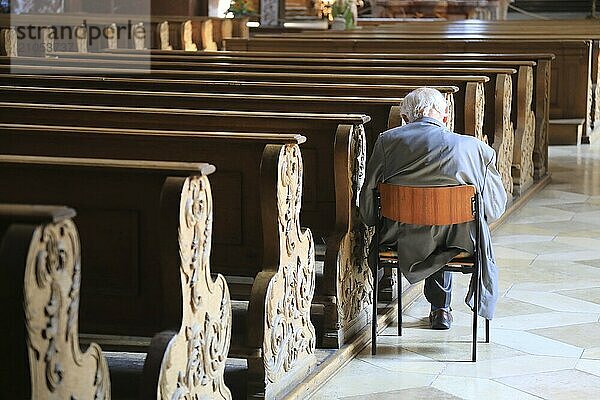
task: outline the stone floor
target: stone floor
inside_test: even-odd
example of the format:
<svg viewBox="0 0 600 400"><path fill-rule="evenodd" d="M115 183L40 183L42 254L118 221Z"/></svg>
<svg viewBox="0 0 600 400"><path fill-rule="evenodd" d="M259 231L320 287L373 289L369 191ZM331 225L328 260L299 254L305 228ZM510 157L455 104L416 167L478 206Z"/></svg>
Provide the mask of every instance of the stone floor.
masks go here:
<svg viewBox="0 0 600 400"><path fill-rule="evenodd" d="M494 233L495 250L500 271L500 298L496 316L491 325L491 344L480 344L477 363L470 363L470 312L463 301L468 277L455 274L453 305L454 323L450 331L433 331L427 328L426 316L430 305L421 297L406 313L403 338L395 337L397 328L394 323L378 338L378 356L371 356L370 345L341 370L314 395L311 399L412 399L512 399L600 399L600 144L596 145L552 147L550 153L551 183Z"/></svg>

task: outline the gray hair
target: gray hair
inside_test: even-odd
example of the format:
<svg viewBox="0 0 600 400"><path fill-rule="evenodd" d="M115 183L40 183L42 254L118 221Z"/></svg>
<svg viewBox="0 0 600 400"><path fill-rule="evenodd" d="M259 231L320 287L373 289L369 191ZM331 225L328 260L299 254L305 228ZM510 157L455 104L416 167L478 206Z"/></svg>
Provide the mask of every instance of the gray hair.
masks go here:
<svg viewBox="0 0 600 400"><path fill-rule="evenodd" d="M428 115L432 109L433 109L442 114L446 112L448 106L445 98L443 94L437 90L432 88L424 87L415 90L411 92L405 97L401 106L401 114L407 117L409 122L413 122L416 120Z"/></svg>

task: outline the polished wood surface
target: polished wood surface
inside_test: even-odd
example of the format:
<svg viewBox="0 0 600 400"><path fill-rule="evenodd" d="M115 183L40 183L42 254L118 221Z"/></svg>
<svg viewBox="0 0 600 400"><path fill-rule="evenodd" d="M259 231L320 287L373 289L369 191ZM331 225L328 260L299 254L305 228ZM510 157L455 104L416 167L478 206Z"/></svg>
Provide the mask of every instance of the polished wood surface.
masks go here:
<svg viewBox="0 0 600 400"><path fill-rule="evenodd" d="M474 206L476 190L474 186L467 185L440 187L414 187L386 184L379 184L379 190L381 199L381 212L383 217L402 223L418 225L448 225L468 222L474 220Z"/></svg>

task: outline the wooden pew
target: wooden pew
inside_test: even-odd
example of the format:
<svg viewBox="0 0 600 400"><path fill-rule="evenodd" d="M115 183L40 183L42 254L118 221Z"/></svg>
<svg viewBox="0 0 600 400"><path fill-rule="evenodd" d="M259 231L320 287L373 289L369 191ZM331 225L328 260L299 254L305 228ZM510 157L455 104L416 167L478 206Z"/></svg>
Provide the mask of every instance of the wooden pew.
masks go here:
<svg viewBox="0 0 600 400"><path fill-rule="evenodd" d="M440 84L462 84L464 97L457 97L457 108L465 112L455 116L456 130L484 139L485 105L483 83L490 82L490 78L479 77L444 75L463 71L463 69L453 69L447 70L439 69L423 70L422 73L431 75L359 75L353 74L331 75L332 69L326 67L320 68L316 67L301 74L294 74L286 72L245 72L204 71L200 69L206 64L184 64L179 66L187 69L179 73L175 70L157 70L153 68L173 68L175 63L152 64L152 75L164 73L169 77L177 77L190 74L202 76L207 75L214 79L222 79L234 73L237 79L242 78L260 80L276 80L315 82L313 81L360 83L408 83L424 85L438 82ZM492 118L493 124L488 124L492 144L498 152L498 168L502 173L505 190L512 195L513 187L511 172L514 138L510 122L512 97L512 81L509 75L515 71L510 69L490 69L493 87L488 89L488 93L494 93L493 103L488 102L488 120ZM66 72L71 68L86 68L86 72L95 74L103 69L92 67L103 66L108 71L108 65L113 65L121 75L136 76L133 72L124 72L149 67L145 62L114 62L110 60L61 59L49 61L44 59L19 57L15 59L3 58L0 62L11 62L13 68L23 69L52 66L55 71L60 68ZM407 68L411 74L421 73L420 69ZM232 70L245 66L231 65ZM192 72L188 69L190 65L194 67ZM258 68L252 64L249 69ZM334 69L343 71L344 67ZM475 73L482 70L470 70ZM433 75L439 71L441 75ZM466 104L474 104L473 108ZM286 66L280 70L287 70Z"/></svg>
<svg viewBox="0 0 600 400"><path fill-rule="evenodd" d="M33 105L22 108L13 104L4 104L10 112L4 113L3 121L17 123L28 115L27 120L37 124L56 124L61 122L83 126L102 126L125 130L144 128L167 129L176 125L181 131L225 127L242 132L259 130L275 132L303 132L309 137L309 145L304 148L307 168L302 218L304 226L309 226L316 236L327 240L323 278L319 280L318 301L325 306L324 327L319 330L325 338L325 346L337 347L367 323L371 285L369 270L355 264L354 252L363 248L363 232L355 202L344 202L337 199L352 198L358 193L365 166L365 138L363 124L369 121L369 117L358 115L286 114L264 113L145 109L72 106ZM258 202L256 195L237 201L234 195L228 200L224 191L219 203L234 202L229 206L224 206L223 211L231 217L222 234L234 241L244 240L244 247L227 247L225 243L215 243L213 255L213 266L219 272L233 274L239 271L239 256L243 255L249 268L259 271L260 254L255 249L261 246L261 238L247 221L242 224L238 210L242 203L247 208ZM144 153L144 158L164 159L164 157L196 157L206 154L205 160L215 153L223 153L227 148L210 148L187 145L174 145L163 141L160 146L143 146L137 144L128 150L137 156ZM27 140L27 135L20 134L19 143L29 148L50 149L63 154L74 146L57 146L53 140L39 138ZM230 167L225 158L219 161L210 159L220 171ZM259 178L247 177L242 181L231 175L229 183L252 182ZM353 285L361 290L345 292L338 289L338 285ZM345 238L351 238L356 245L349 247L339 247ZM110 146L115 151L125 152L127 143ZM241 238L238 232L243 225L247 230ZM338 308L347 307L345 314L338 313ZM7 139L6 148L16 141ZM73 154L79 154L84 150L78 149ZM352 301L356 295L361 301ZM213 187L219 180L213 179ZM174 135L184 135L175 131ZM109 154L99 154L105 158ZM236 161L243 162L241 157Z"/></svg>
<svg viewBox="0 0 600 400"><path fill-rule="evenodd" d="M148 48L167 49L171 48L186 49L186 45L196 44L198 48L205 50L215 50L223 48L223 40L234 37L249 38L249 31L247 26L248 18L234 18L230 19L202 16L186 17L151 15L97 14L26 14L0 15L0 27L5 28L51 27L56 27L59 33L54 39L38 37L27 39L23 36L19 41L20 55L42 55L53 50L64 51L98 51L104 48L119 48L142 49ZM63 27L75 28L81 26L88 27L79 33L80 43L73 37L63 37L60 33ZM99 37L90 37L90 29L98 32L104 33Z"/></svg>
<svg viewBox="0 0 600 400"><path fill-rule="evenodd" d="M380 133L388 129L401 125L401 117L399 108L402 98L342 97L332 97L285 95L268 95L220 93L196 93L120 90L65 88L59 88L40 86L32 87L0 86L0 96L5 101L35 103L122 106L149 108L166 108L215 110L256 111L286 111L293 110L297 112L342 114L347 113L359 113L371 116L371 123L365 126L368 142L372 145ZM404 89L403 95L410 90Z"/></svg>
<svg viewBox="0 0 600 400"><path fill-rule="evenodd" d="M299 149L294 145L268 145L262 158L263 172L262 183L264 234L269 241L265 242L263 271L256 276L248 306L240 305L251 315L242 318L249 326L245 330L240 326L234 328L248 333L234 339L234 355L248 357L250 391L276 393L287 390L287 386L299 382L295 374L304 374L314 366L314 332L308 314L314 288L314 251L310 234L299 230L298 218L301 190L298 186L302 173ZM206 241L210 232L202 215L203 207L210 206L203 199L207 189L199 179L192 181L179 178L166 180L162 194L163 204L167 202L169 218L159 223L167 251L162 253L163 270L158 275L166 294L154 293L154 299L160 298L161 327L166 328L180 327L183 320L182 335L175 337L164 333L154 340L154 353L149 354L144 380L155 387L159 385L162 394L172 392L182 385L178 379L192 379L191 362L200 355L187 346L202 337L207 340L202 346L209 346L212 359L196 360L211 368L204 371L214 378L211 382L189 381L196 391L211 391L226 395L227 391L222 382L222 377L231 325L228 297L223 297L226 292L224 280L213 286L213 294L221 298L211 300L203 294L202 272L208 277L207 271L201 271L198 263L208 261ZM123 185L137 186L128 190L143 194L144 202L152 190L140 190L139 184L133 185L134 180L123 177L123 165L131 167L126 160L75 160L70 164L54 158L18 156L8 156L2 171L4 177L14 181L17 173L20 181L7 196L25 198L32 195L26 188L31 186L31 180L43 179L42 190L45 196L52 197L58 195L48 188L59 182L73 181L71 193L63 189L59 195L69 197L71 203L80 202L81 194L72 192L84 186L73 182L98 182L98 164L104 168L101 175L105 181L111 179ZM144 161L136 163L135 168L149 169L149 174L158 175L152 184L161 183L167 167L170 174L190 164L178 162ZM190 315L182 314L182 299L191 303L187 307L214 317L199 326L195 320L186 328L185 323L190 321ZM287 304L283 300L282 285L292 281L301 284L294 294L302 303ZM278 357L292 357L286 367L274 365L274 351ZM288 329L282 336L272 333L280 327L270 321L285 323ZM96 191L86 191L104 199L106 187L97 184ZM115 221L106 219L101 222L95 221L94 230L100 230ZM277 226L287 226L277 219L283 219L298 230L277 231ZM118 168L119 178L108 172L110 168ZM146 319L157 313L155 307L145 315ZM284 250L280 244L292 245L293 249ZM294 258L293 268L289 268L288 257ZM120 196L127 196L127 190L121 187ZM134 182L148 181L138 175ZM174 274L175 263L182 274ZM183 366L187 373L181 374L178 369ZM78 151L86 147L81 142ZM92 171L81 171L90 166ZM185 213L178 214L181 207ZM234 139L228 138L230 145ZM77 131L81 135L81 127Z"/></svg>
<svg viewBox="0 0 600 400"><path fill-rule="evenodd" d="M518 79L511 100L505 100L506 91L512 91L511 74L516 71L509 68L482 68L471 65L458 67L431 67L426 65L404 66L389 65L347 66L312 65L308 66L300 63L280 65L200 62L207 58L191 56L183 60L152 61L152 68L159 68L194 70L221 70L261 72L280 72L327 73L333 70L338 73L361 74L413 74L438 75L463 73L468 74L484 74L490 77L490 81L486 84L486 103L483 130L491 134L491 142L499 155L499 168L503 173L505 187L508 193L513 193L513 185L510 168L512 162L518 180L515 184L515 193L523 193L533 182L533 150L535 142L535 116L531 111L533 84L533 71L531 65L520 65L517 77L521 77L520 89ZM139 65L139 59L132 54L89 54L82 57L72 57L68 52L58 54L67 66L79 59L89 61L90 65L102 67L114 61L123 67ZM502 116L511 112L511 103L520 106L521 110L513 113L512 122L518 136L515 142L509 120ZM24 63L36 64L37 60L22 59ZM503 102L506 110L495 105ZM522 96L521 100L517 99L518 95ZM519 163L513 163L515 159Z"/></svg>
<svg viewBox="0 0 600 400"><path fill-rule="evenodd" d="M0 298L3 304L0 316L6 328L0 346L3 356L0 378L0 389L5 398L59 399L64 398L91 398L107 400L111 398L111 387L108 367L100 347L93 342L84 353L80 351L78 333L78 313L81 272L79 239L77 229L72 220L76 213L73 209L57 206L32 206L12 204L0 204L0 257L2 261ZM1 185L3 193L11 187L10 183L3 180ZM3 172L6 165L0 157Z"/></svg>
<svg viewBox="0 0 600 400"><path fill-rule="evenodd" d="M311 52L364 52L375 53L416 52L421 53L442 52L511 53L556 53L556 59L552 69L552 85L550 114L552 119L584 118L591 125L590 117L592 93L591 66L591 42L584 40L558 40L554 41L534 40L516 40L484 39L477 40L441 39L417 40L404 39L348 38L315 39L283 38L257 38L246 41L237 41L233 39L227 41L228 49L241 50L245 48L249 50L274 51L278 50L303 52L305 54ZM574 76L587 78L581 79L573 79ZM585 135L583 141L589 141Z"/></svg>
<svg viewBox="0 0 600 400"><path fill-rule="evenodd" d="M223 81L234 80L270 82L295 82L349 84L386 84L448 86L459 86L459 91L455 96L455 107L463 112L455 114L455 128L460 132L483 138L483 123L485 111L485 91L482 85L489 81L489 77L464 75L456 76L434 76L398 75L394 76L382 75L361 75L345 74L341 75L298 73L263 73L220 71L189 71L167 70L153 70L143 76L161 79L186 79L219 80ZM54 73L59 74L80 74L84 72L88 75L99 76L115 76L135 78L140 76L140 69L119 69L116 74L114 63L111 68L86 68L83 72L81 64L77 67L52 66ZM48 66L34 65L15 65L10 66L0 64L0 73L8 73L11 68L20 74L48 73ZM463 106L468 99L469 107Z"/></svg>
<svg viewBox="0 0 600 400"><path fill-rule="evenodd" d="M379 53L375 54L359 53L310 53L311 59L306 59L308 53L282 52L227 51L213 55L205 53L193 53L194 59L201 59L207 58L216 61L230 61L232 57L241 60L254 60L262 64L266 58L269 63L313 63L331 65L342 63L347 63L351 65L362 65L366 62L382 66L399 62L418 65L424 62L465 62L470 63L505 62L519 62L523 60L529 60L536 63L533 67L534 90L533 99L536 120L534 152L534 177L538 179L546 175L548 166L548 159L547 154L550 106L550 87L551 65L554 55L550 54L505 54L457 53L429 54L407 53ZM181 55L180 51L164 52L152 50L150 56ZM119 51L110 51L111 54L131 54L131 52ZM519 66L519 75L523 75L524 70ZM186 54L186 58L191 58L192 54ZM600 104L596 101L597 109ZM600 115L600 111L594 114Z"/></svg>
<svg viewBox="0 0 600 400"><path fill-rule="evenodd" d="M400 65L423 66L478 66L519 68L517 77L525 78L516 82L515 86L519 88L522 81L529 82L530 66L533 73L533 91L532 100L535 112L535 139L533 152L534 164L534 177L538 179L547 173L547 158L549 111L549 85L550 63L554 56L550 54L459 54L375 54L353 53L311 53L308 59L306 53L274 52L255 52L233 51L221 52L216 55L204 53L184 53L176 51L167 52L154 50L145 53L119 50L106 52L116 59L128 59L139 57L149 57L153 60L169 61L204 62L203 59L212 62L250 63L286 65L291 64L316 65L348 65L368 67L373 66L377 67ZM520 102L516 97L512 104L521 105L530 97L528 92L523 98L523 90L517 89L516 93L521 93ZM527 186L516 182L515 193L521 193ZM515 140L515 152L520 154L519 147L523 140ZM98 57L95 55L82 55L82 57ZM517 124L516 128L518 131L523 124ZM528 91L530 83L525 83ZM517 164L515 168L524 169ZM516 113L524 115L520 110ZM594 114L600 115L600 111ZM515 159L521 158L515 155Z"/></svg>

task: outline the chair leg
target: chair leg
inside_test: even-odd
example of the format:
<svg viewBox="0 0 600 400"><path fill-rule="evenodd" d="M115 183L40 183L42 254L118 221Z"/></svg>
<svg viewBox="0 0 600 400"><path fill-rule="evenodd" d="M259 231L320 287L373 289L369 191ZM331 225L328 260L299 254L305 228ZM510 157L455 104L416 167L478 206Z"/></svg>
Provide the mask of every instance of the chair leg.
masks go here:
<svg viewBox="0 0 600 400"><path fill-rule="evenodd" d="M377 326L377 316L378 294L378 267L373 268L373 298L372 321L372 355L376 355Z"/></svg>
<svg viewBox="0 0 600 400"><path fill-rule="evenodd" d="M403 309L402 304L402 282L400 272L398 269L397 280L398 278L398 302L397 300L398 306L398 336L402 336L402 313Z"/></svg>
<svg viewBox="0 0 600 400"><path fill-rule="evenodd" d="M476 362L477 352L477 345L478 317L478 313L479 295L480 297L479 288L479 277L478 270L477 267L473 273L473 278L475 282L474 300L473 317L473 331L472 354L472 362Z"/></svg>
<svg viewBox="0 0 600 400"><path fill-rule="evenodd" d="M485 321L485 343L490 343L490 321L491 320L487 319Z"/></svg>

